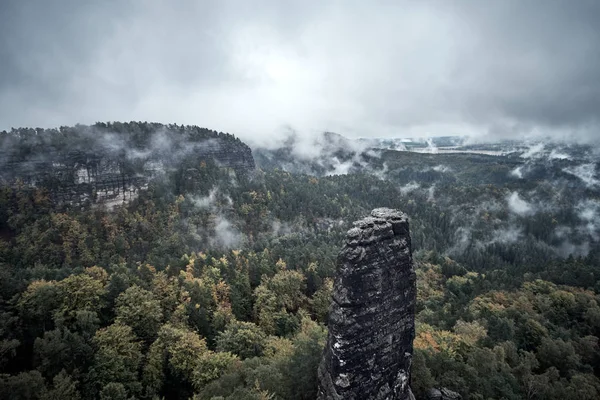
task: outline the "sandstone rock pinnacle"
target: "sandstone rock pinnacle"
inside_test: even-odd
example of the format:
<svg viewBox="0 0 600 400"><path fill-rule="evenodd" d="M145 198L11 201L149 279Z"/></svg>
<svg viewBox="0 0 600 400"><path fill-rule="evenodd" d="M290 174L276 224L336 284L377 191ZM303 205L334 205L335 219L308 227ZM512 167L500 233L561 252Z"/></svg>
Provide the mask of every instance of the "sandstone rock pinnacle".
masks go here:
<svg viewBox="0 0 600 400"><path fill-rule="evenodd" d="M349 230L344 246L338 257L338 266L329 318L329 332L327 344L319 370L319 400L357 400L380 399L401 400L413 398L409 388L414 326L414 310L416 298L416 279L412 259L408 217L403 213L393 209L380 208L372 211L371 216L354 223L355 227Z"/></svg>

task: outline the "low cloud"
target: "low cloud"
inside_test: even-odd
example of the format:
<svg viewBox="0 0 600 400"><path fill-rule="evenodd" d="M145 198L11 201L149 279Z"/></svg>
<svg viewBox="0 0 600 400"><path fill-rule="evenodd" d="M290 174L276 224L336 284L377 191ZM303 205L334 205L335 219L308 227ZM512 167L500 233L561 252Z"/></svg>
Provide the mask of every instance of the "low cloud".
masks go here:
<svg viewBox="0 0 600 400"><path fill-rule="evenodd" d="M432 168L432 169L437 172L447 173L448 172L452 172L452 170L450 167L443 165L439 165Z"/></svg>
<svg viewBox="0 0 600 400"><path fill-rule="evenodd" d="M421 185L414 181L411 182L399 188L401 195L406 195L411 192L416 191L414 190L420 189Z"/></svg>
<svg viewBox="0 0 600 400"><path fill-rule="evenodd" d="M354 164L352 160L344 162L341 162L337 157L333 157L332 161L333 165L333 169L326 173L326 175L347 175L350 171Z"/></svg>
<svg viewBox="0 0 600 400"><path fill-rule="evenodd" d="M435 184L428 188L427 192L428 196L427 200L430 202L434 202L435 200L435 194L436 186Z"/></svg>
<svg viewBox="0 0 600 400"><path fill-rule="evenodd" d="M241 245L244 237L231 220L226 217L227 209L233 208L233 201L229 195L221 191L218 187L213 187L207 196L189 196L187 199L196 209L205 213L209 213L212 222L204 226L195 226L196 239L203 243L208 242L208 245L215 248L227 248L225 249L237 248Z"/></svg>
<svg viewBox="0 0 600 400"><path fill-rule="evenodd" d="M530 146L528 150L524 152L521 156L521 158L529 159L530 158L538 158L542 156L544 151L545 147L543 143L538 143Z"/></svg>
<svg viewBox="0 0 600 400"><path fill-rule="evenodd" d="M510 175L515 177L519 179L523 179L523 166L518 166L520 167L517 167L513 170L510 173Z"/></svg>
<svg viewBox="0 0 600 400"><path fill-rule="evenodd" d="M587 187L594 187L599 185L600 181L596 177L596 163L590 163L588 164L583 164L578 166L570 167L563 169L564 172L568 173L577 177L583 181Z"/></svg>
<svg viewBox="0 0 600 400"><path fill-rule="evenodd" d="M211 240L213 246L217 247L226 248L230 249L239 247L242 242L243 236L231 222L226 218L222 215L217 215L215 221L215 225L214 229L215 235Z"/></svg>
<svg viewBox="0 0 600 400"><path fill-rule="evenodd" d="M202 209L208 209L213 207L215 203L217 191L217 189L212 188L208 196L202 197L191 197L190 200L194 205L196 207Z"/></svg>
<svg viewBox="0 0 600 400"><path fill-rule="evenodd" d="M594 241L598 241L600 238L599 231L600 233L600 202L593 200L587 200L579 202L575 209L579 218L583 223L582 230L589 235Z"/></svg>
<svg viewBox="0 0 600 400"><path fill-rule="evenodd" d="M298 226L293 226L285 221L281 221L276 219L271 222L271 231L272 235L277 236L283 236L298 232Z"/></svg>
<svg viewBox="0 0 600 400"><path fill-rule="evenodd" d="M492 239L486 244L501 243L514 243L522 239L523 235L523 231L522 228L515 226L509 226L502 229L494 230L492 233Z"/></svg>
<svg viewBox="0 0 600 400"><path fill-rule="evenodd" d="M197 196L193 196L189 197L190 202L196 207L200 209L205 209L215 211L224 206L230 207L233 206L233 201L230 196L220 192L219 188L215 187L210 190L208 195L201 197Z"/></svg>
<svg viewBox="0 0 600 400"><path fill-rule="evenodd" d="M472 232L470 228L466 227L459 227L455 232L454 245L448 249L447 253L450 255L461 255L468 247L472 241Z"/></svg>
<svg viewBox="0 0 600 400"><path fill-rule="evenodd" d="M580 256L585 257L589 254L590 250L590 243L586 241L579 244L575 244L568 240L566 240L559 245L557 249L558 253L563 257L567 257L571 255L576 256Z"/></svg>
<svg viewBox="0 0 600 400"><path fill-rule="evenodd" d="M518 192L513 192L507 197L507 201L508 205L510 211L521 216L526 216L534 214L534 209L532 205L526 201L521 198Z"/></svg>
<svg viewBox="0 0 600 400"><path fill-rule="evenodd" d="M424 151L425 153L436 154L438 153L438 149L437 147L431 138L428 138L426 144L427 142L427 146Z"/></svg>
<svg viewBox="0 0 600 400"><path fill-rule="evenodd" d="M387 179L387 175L389 171L389 167L387 163L385 161L381 170L371 170L370 172L381 180L383 180Z"/></svg>
<svg viewBox="0 0 600 400"><path fill-rule="evenodd" d="M549 155L548 158L551 160L571 160L572 158L570 155L564 152L562 152L556 149L553 149Z"/></svg>

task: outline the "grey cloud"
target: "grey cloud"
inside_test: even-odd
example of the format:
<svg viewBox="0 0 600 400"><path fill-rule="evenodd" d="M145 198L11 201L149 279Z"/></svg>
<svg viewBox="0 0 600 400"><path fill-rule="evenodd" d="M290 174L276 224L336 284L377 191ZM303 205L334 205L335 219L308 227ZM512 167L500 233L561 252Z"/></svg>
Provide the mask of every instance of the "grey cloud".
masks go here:
<svg viewBox="0 0 600 400"><path fill-rule="evenodd" d="M358 137L468 134L501 137L537 135L593 141L600 140L600 3L594 0L470 1L423 2L363 1L189 1L35 1L3 0L0 11L0 130L16 126L49 126L109 120L144 120L197 124L258 140L273 137L289 125L302 134L327 130Z"/></svg>
<svg viewBox="0 0 600 400"><path fill-rule="evenodd" d="M600 180L596 178L596 163L590 163L571 167L565 168L564 167L563 171L568 173L577 177L583 181L587 187L594 187L600 184Z"/></svg>
<svg viewBox="0 0 600 400"><path fill-rule="evenodd" d="M531 204L521 198L518 192L513 192L507 197L507 201L509 209L516 214L523 216L530 215L535 213L534 209Z"/></svg>

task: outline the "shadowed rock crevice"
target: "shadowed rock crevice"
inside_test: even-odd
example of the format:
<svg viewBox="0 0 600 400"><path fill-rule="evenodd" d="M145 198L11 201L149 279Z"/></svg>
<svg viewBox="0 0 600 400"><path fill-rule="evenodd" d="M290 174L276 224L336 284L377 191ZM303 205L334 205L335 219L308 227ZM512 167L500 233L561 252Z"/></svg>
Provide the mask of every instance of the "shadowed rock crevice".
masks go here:
<svg viewBox="0 0 600 400"><path fill-rule="evenodd" d="M355 227L348 231L344 247L339 255L332 302L329 319L329 336L323 359L319 368L319 387L318 400L340 399L408 399L412 397L410 390L410 371L414 333L414 311L416 296L416 276L413 268L408 218L403 212L382 208L373 210L370 216L354 223Z"/></svg>

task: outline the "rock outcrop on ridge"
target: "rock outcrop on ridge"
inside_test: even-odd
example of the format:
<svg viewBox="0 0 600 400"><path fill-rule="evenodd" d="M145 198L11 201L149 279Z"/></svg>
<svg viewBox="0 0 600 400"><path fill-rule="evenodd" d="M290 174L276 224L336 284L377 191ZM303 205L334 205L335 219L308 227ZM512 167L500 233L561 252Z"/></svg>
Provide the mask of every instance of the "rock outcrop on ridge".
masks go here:
<svg viewBox="0 0 600 400"><path fill-rule="evenodd" d="M140 191L146 189L151 181L166 176L174 182L176 193L193 192L203 178L207 163L231 169L233 173L244 174L255 169L251 148L232 135L194 126L170 125L143 122L115 123L98 123L92 126L80 125L55 129L23 128L0 132L0 185L23 185L46 189L55 203L74 206L83 206L87 204L101 204L109 207L127 202L137 197Z"/></svg>
<svg viewBox="0 0 600 400"><path fill-rule="evenodd" d="M346 241L338 259L338 269L334 284L333 300L330 310L328 340L319 370L319 400L357 400L380 399L401 400L413 398L409 385L414 333L414 312L416 297L416 276L413 267L408 219L405 214L396 210L380 208L372 211L371 216L356 222L355 227L348 231Z"/></svg>

